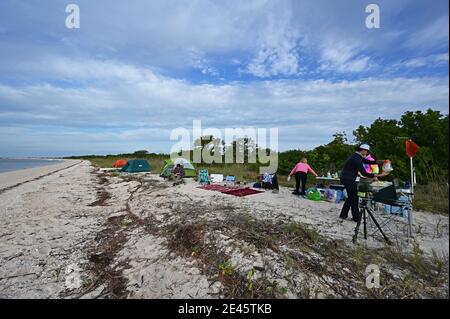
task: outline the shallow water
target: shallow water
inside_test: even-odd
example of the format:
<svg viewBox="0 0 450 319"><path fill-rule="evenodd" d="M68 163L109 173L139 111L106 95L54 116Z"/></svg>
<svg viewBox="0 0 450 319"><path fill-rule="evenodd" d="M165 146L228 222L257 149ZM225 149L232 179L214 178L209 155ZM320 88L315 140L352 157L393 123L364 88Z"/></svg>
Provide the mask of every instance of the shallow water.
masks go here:
<svg viewBox="0 0 450 319"><path fill-rule="evenodd" d="M30 168L45 166L54 164L62 162L62 160L40 159L23 159L25 158L20 159L0 158L0 173L19 170L23 169Z"/></svg>

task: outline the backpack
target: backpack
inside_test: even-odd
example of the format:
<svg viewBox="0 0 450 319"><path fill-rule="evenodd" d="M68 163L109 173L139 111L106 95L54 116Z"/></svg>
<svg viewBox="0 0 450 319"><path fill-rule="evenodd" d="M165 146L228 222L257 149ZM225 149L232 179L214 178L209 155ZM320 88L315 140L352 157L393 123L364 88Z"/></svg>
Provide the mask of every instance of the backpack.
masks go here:
<svg viewBox="0 0 450 319"><path fill-rule="evenodd" d="M320 201L321 200L321 196L320 192L316 189L315 188L311 188L307 190L306 194L306 198L310 200L316 201Z"/></svg>

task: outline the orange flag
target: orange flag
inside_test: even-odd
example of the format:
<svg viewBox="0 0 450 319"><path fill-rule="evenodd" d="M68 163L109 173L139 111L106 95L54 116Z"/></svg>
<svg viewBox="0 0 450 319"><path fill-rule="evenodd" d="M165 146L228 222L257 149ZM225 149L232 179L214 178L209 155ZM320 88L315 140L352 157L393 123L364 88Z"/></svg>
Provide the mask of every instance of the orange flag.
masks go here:
<svg viewBox="0 0 450 319"><path fill-rule="evenodd" d="M406 152L407 156L411 157L415 157L416 154L419 148L419 146L411 140L407 140L406 143Z"/></svg>

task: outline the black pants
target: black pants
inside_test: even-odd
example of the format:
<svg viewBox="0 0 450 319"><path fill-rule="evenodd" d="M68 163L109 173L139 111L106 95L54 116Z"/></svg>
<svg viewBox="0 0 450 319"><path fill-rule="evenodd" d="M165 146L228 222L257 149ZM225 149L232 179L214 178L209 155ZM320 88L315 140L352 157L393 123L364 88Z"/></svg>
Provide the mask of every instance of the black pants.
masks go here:
<svg viewBox="0 0 450 319"><path fill-rule="evenodd" d="M273 177L272 182L272 189L279 190L278 179L277 180L277 175L276 173Z"/></svg>
<svg viewBox="0 0 450 319"><path fill-rule="evenodd" d="M297 172L295 173L296 187L295 192L298 193L299 193L300 183L301 181L302 185L302 192L300 193L301 195L305 195L306 193L306 187L307 177L307 173L303 172Z"/></svg>
<svg viewBox="0 0 450 319"><path fill-rule="evenodd" d="M341 180L342 184L344 185L347 192L347 196L348 196L342 208L340 215L341 218L347 218L350 209L351 207L352 216L353 220L358 221L360 220L361 216L360 217L359 206L358 187L356 181L348 180Z"/></svg>

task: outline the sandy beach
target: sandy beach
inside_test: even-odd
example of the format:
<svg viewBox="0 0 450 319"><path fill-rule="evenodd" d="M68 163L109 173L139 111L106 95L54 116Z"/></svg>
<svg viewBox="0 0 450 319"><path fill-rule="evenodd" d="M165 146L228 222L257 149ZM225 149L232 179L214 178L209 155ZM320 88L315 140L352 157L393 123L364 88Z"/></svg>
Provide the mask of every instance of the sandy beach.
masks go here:
<svg viewBox="0 0 450 319"><path fill-rule="evenodd" d="M441 297L448 293L448 270L444 277L434 273L438 260L448 267L449 237L449 216L420 212L414 213L414 239L408 242L404 234L406 222L400 218L391 225L388 234L395 245L389 249L378 235L370 236L367 241L361 237L356 247L350 242L355 224L350 221L340 221L337 217L342 204L315 202L293 196L290 188L281 188L279 193L266 192L245 197L237 197L198 188L198 183L192 180L175 187L154 173L129 174L99 171L87 161L67 161L54 165L0 174L0 261L0 298L173 298L274 297L278 298L383 297L400 298L403 294L415 297ZM379 264L386 288L382 292L370 291L365 286L364 268L373 261ZM429 275L415 263L419 255L421 265L443 281L428 282ZM410 275L417 279L412 288L406 278Z"/></svg>

